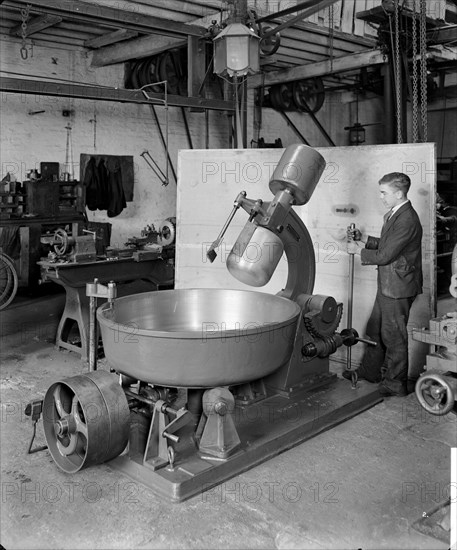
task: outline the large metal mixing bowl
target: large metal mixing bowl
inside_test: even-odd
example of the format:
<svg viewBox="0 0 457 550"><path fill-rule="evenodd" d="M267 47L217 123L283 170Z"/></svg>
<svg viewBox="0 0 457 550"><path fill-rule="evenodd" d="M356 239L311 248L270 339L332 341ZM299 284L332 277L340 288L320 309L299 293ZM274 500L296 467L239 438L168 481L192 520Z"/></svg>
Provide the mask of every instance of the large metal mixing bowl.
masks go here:
<svg viewBox="0 0 457 550"><path fill-rule="evenodd" d="M261 378L271 373L284 364L291 356L300 308L295 302L281 297L253 291L214 289L185 289L149 292L116 299L112 305L105 303L97 311L106 356L112 368L121 373L152 384L175 387L208 388L217 386L236 385Z"/></svg>

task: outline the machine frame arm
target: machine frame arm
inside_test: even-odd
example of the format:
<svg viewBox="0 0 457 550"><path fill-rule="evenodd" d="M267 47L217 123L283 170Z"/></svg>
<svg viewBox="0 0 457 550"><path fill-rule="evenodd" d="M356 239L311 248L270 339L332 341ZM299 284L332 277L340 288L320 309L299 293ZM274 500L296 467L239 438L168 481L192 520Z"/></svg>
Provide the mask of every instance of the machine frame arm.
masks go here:
<svg viewBox="0 0 457 550"><path fill-rule="evenodd" d="M286 189L278 193L272 202L264 202L247 198L238 198L239 204L250 216L249 221L255 224L270 230L280 238L283 244L288 266L288 276L286 286L276 295L294 300L301 294L312 294L315 280L315 256L313 244L310 235L303 222L296 212L283 206L283 197L290 197L290 202L294 201Z"/></svg>

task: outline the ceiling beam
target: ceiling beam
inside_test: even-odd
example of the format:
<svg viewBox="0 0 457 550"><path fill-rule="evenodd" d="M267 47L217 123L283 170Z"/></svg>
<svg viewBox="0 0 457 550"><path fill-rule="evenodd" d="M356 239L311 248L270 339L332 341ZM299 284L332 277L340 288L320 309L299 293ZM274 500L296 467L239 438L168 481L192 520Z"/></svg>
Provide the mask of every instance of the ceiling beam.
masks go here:
<svg viewBox="0 0 457 550"><path fill-rule="evenodd" d="M292 68L255 75L247 79L248 88L253 88L261 86L266 86L332 74L352 70L387 62L384 55L378 48L374 50L366 51L355 53L333 59L333 61L328 60L307 64Z"/></svg>
<svg viewBox="0 0 457 550"><path fill-rule="evenodd" d="M126 103L149 104L164 106L164 94L148 93L149 100L141 91L127 89L102 87L90 85L44 81L22 78L0 77L0 92L23 94L28 95L67 97L88 100L109 101ZM167 94L167 106L188 107L199 110L204 109L234 112L235 108L233 101L180 96Z"/></svg>
<svg viewBox="0 0 457 550"><path fill-rule="evenodd" d="M445 26L437 28L432 29L427 31L427 39L430 44L436 44L453 43L457 42L457 25L455 24L453 25Z"/></svg>
<svg viewBox="0 0 457 550"><path fill-rule="evenodd" d="M277 26L264 33L262 36L264 39L269 37L284 29L289 27L302 20L313 15L318 11L333 4L337 0L321 0L318 2L311 2L311 4L316 4L311 7L299 13L295 16L283 22Z"/></svg>
<svg viewBox="0 0 457 550"><path fill-rule="evenodd" d="M111 32L95 38L90 39L85 41L84 46L91 49L96 49L138 36L138 32L136 31L125 29L118 29L118 30Z"/></svg>
<svg viewBox="0 0 457 550"><path fill-rule="evenodd" d="M25 35L26 37L31 35L42 30L55 25L62 21L62 17L48 14L44 14L27 21L26 26ZM22 23L13 27L10 31L10 35L15 36L22 36Z"/></svg>
<svg viewBox="0 0 457 550"><path fill-rule="evenodd" d="M110 26L117 28L123 28L145 33L155 32L162 34L181 36L204 36L207 32L206 27L176 22L144 14L139 14L122 8L122 3L116 3L115 7L109 7L101 5L95 0L29 0L22 2L15 0L8 0L8 6L23 7L27 4L31 4L31 12L48 13L62 16L68 20L76 20Z"/></svg>
<svg viewBox="0 0 457 550"><path fill-rule="evenodd" d="M434 45L428 48L428 53L434 60L441 61L452 61L457 62L457 47L453 46Z"/></svg>
<svg viewBox="0 0 457 550"><path fill-rule="evenodd" d="M133 59L148 57L160 53L169 49L188 45L186 40L157 35L152 35L105 47L99 49L92 54L91 66L98 67L119 63Z"/></svg>

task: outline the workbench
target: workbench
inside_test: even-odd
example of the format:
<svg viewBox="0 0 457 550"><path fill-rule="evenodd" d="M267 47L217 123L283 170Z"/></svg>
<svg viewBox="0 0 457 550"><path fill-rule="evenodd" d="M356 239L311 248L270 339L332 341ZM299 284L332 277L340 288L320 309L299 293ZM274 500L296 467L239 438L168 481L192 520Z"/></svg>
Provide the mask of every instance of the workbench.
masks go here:
<svg viewBox="0 0 457 550"><path fill-rule="evenodd" d="M41 281L51 281L64 287L66 292L66 299L64 311L58 326L56 338L56 346L80 354L83 361L88 361L89 345L89 337L90 299L86 295L86 283L93 283L96 278L100 284L106 284L111 281L117 283L117 296L124 296L144 292L169 288L174 288L174 259L167 257L166 251L163 253L148 254L147 259L124 258L108 260L104 259L86 263L42 260L38 262L41 269ZM76 323L80 337L80 346L68 340L70 333Z"/></svg>
<svg viewBox="0 0 457 550"><path fill-rule="evenodd" d="M43 253L43 251L40 239L43 233L47 231L52 231L58 227L71 227L71 235L78 235L85 222L83 215L75 212L76 213L61 214L55 217L46 217L38 216L3 219L1 221L1 228L18 228L20 243L20 248L19 257L14 258L19 280L19 286L32 288L39 283L40 272L37 263Z"/></svg>

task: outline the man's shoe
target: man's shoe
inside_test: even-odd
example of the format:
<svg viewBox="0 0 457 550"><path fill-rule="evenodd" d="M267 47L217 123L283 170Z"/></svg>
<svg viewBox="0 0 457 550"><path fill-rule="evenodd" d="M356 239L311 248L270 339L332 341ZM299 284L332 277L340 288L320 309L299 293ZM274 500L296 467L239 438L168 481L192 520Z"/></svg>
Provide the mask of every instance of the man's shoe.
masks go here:
<svg viewBox="0 0 457 550"><path fill-rule="evenodd" d="M380 384L379 385L378 390L381 396L386 397L394 396L397 397L404 397L408 395L408 392L404 389L401 390L397 392L395 392L391 390L382 383Z"/></svg>
<svg viewBox="0 0 457 550"><path fill-rule="evenodd" d="M371 383L378 383L381 381L379 380L374 381L369 379L364 376L363 372L360 371L360 369L350 370L345 369L342 373L343 378L348 379L346 380L352 381L352 373L356 372L357 376L357 380L365 380Z"/></svg>

